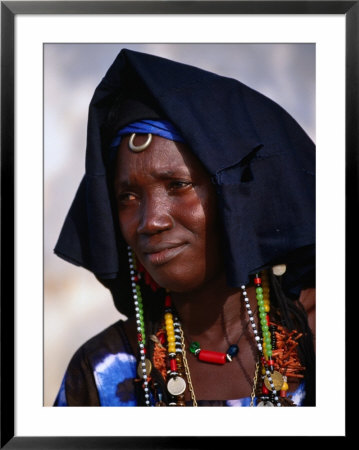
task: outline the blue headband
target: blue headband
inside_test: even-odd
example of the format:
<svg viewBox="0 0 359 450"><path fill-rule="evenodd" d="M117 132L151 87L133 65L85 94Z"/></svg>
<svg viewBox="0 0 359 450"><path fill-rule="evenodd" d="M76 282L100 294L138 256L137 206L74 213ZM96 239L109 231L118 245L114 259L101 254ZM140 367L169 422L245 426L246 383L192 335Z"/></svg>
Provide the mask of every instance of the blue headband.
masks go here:
<svg viewBox="0 0 359 450"><path fill-rule="evenodd" d="M144 134L149 133L157 135L164 138L178 142L186 143L184 139L177 129L175 128L173 124L168 121L164 120L159 121L153 120L142 120L140 121L134 122L119 130L116 135L111 144L110 148L111 156L110 154L111 161L115 157L117 149L121 142L122 136L134 133L140 133Z"/></svg>

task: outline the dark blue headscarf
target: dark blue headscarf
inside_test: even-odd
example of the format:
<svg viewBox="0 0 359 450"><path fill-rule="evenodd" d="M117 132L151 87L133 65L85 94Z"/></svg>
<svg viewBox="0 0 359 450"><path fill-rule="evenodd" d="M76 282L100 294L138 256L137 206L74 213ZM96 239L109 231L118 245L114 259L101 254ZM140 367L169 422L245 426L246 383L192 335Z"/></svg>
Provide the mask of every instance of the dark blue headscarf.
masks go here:
<svg viewBox="0 0 359 450"><path fill-rule="evenodd" d="M251 274L274 263L287 263L289 268L286 274L288 289L297 292L313 274L315 234L315 146L300 126L286 111L265 96L237 81L190 66L154 56L127 50L122 50L95 91L89 111L85 174L63 226L55 251L60 256L91 271L101 280L120 280L122 274L128 274L126 246L120 234L109 181L109 148L118 130L135 121L164 119L172 124L207 170L217 190L228 282L232 287L247 283ZM154 116L125 108L128 99L134 99L154 110ZM120 123L114 128L108 127L109 115L115 104L122 110Z"/></svg>

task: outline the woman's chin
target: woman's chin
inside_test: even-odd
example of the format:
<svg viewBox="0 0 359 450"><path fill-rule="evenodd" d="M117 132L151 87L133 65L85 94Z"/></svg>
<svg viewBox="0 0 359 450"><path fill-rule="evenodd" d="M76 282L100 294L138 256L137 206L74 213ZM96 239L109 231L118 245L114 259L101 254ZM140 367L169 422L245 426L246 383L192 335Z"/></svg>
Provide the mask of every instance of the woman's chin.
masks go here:
<svg viewBox="0 0 359 450"><path fill-rule="evenodd" d="M154 273L150 275L156 283L162 288L166 289L171 292L180 293L187 293L199 289L205 282L205 276L195 276L197 277L190 276L186 276L175 274L164 274Z"/></svg>

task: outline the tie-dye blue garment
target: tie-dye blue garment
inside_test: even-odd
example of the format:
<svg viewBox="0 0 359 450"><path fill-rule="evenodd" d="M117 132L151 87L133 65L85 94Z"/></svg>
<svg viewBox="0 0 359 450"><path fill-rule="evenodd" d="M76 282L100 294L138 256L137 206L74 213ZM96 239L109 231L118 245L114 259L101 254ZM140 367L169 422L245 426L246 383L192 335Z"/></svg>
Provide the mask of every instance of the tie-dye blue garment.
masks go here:
<svg viewBox="0 0 359 450"><path fill-rule="evenodd" d="M74 355L68 367L62 382L59 392L53 406L138 406L136 395L137 361L132 352L123 328L123 322L119 321L85 343ZM199 406L250 406L250 397L220 402L198 401ZM302 383L295 392L290 394L295 404L300 406L304 399L305 391Z"/></svg>

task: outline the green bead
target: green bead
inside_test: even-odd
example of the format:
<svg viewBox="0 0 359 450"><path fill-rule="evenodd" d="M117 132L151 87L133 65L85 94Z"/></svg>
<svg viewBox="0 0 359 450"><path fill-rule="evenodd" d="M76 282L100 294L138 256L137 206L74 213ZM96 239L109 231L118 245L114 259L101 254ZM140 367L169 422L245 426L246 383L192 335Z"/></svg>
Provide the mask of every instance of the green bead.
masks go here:
<svg viewBox="0 0 359 450"><path fill-rule="evenodd" d="M268 325L266 324L261 324L262 326L262 330L263 332L267 332L269 329Z"/></svg>
<svg viewBox="0 0 359 450"><path fill-rule="evenodd" d="M258 301L258 302L262 300L263 300L263 294L258 293L257 292L256 297Z"/></svg>
<svg viewBox="0 0 359 450"><path fill-rule="evenodd" d="M259 315L261 319L265 319L266 322L266 318L267 314L265 311L263 311L259 313Z"/></svg>
<svg viewBox="0 0 359 450"><path fill-rule="evenodd" d="M256 294L262 294L263 292L263 291L262 287L257 287L256 290Z"/></svg>
<svg viewBox="0 0 359 450"><path fill-rule="evenodd" d="M265 314L265 308L263 304L261 307L260 305L258 309L260 313L264 312Z"/></svg>
<svg viewBox="0 0 359 450"><path fill-rule="evenodd" d="M195 354L195 353L199 348L200 350L200 344L197 342L195 341L190 344L189 349L191 353Z"/></svg>
<svg viewBox="0 0 359 450"><path fill-rule="evenodd" d="M268 349L267 347L266 352L268 357L271 357L272 355L272 349Z"/></svg>
<svg viewBox="0 0 359 450"><path fill-rule="evenodd" d="M263 300L258 300L257 304L258 302L258 306L263 306L264 304L264 300L262 299Z"/></svg>
<svg viewBox="0 0 359 450"><path fill-rule="evenodd" d="M264 338L264 340L266 344L266 346L271 345L271 337L266 335Z"/></svg>

